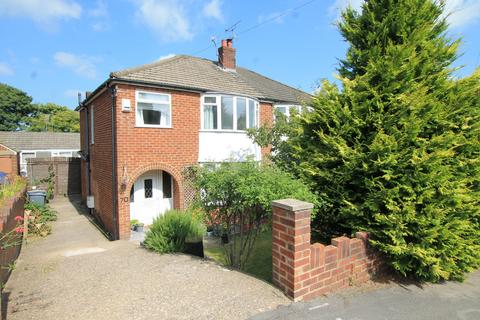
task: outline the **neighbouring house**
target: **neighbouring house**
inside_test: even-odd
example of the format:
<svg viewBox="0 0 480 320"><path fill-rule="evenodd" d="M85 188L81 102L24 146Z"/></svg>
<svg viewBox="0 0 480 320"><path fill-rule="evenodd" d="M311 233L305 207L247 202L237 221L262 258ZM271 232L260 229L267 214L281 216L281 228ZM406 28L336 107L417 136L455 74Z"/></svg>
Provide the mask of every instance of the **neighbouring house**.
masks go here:
<svg viewBox="0 0 480 320"><path fill-rule="evenodd" d="M81 122L82 185L83 199L114 240L130 238L130 220L135 219L149 225L156 216L171 208L183 208L189 200L189 193L184 173L186 169L196 164L217 162L233 159L241 160L250 155L258 161L269 152L268 148L262 149L247 136L246 129L273 122L274 108L288 115L292 108L299 109L301 105L311 99L310 95L249 70L236 66L236 50L232 47L232 39L226 39L218 50L218 61L183 55L179 55L149 64L115 72L94 91L87 94L86 99L78 106Z"/></svg>
<svg viewBox="0 0 480 320"><path fill-rule="evenodd" d="M0 171L10 174L20 174L26 176L30 173L27 164L27 159L32 158L40 158L45 159L63 157L78 157L78 152L80 149L80 133L40 132L10 131L0 131Z"/></svg>

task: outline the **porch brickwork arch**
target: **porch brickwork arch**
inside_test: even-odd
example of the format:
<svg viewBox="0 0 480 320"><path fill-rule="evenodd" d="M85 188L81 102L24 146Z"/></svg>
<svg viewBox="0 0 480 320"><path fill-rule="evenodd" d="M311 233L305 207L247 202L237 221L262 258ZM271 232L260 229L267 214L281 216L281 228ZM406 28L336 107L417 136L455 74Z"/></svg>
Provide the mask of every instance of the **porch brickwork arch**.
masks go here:
<svg viewBox="0 0 480 320"><path fill-rule="evenodd" d="M183 182L181 172L178 168L161 162L157 162L133 168L131 172L127 166L127 177L124 177L120 171L125 169L120 168L119 177L120 200L119 203L119 219L120 239L128 239L130 235L130 208L129 197L131 188L140 176L150 171L163 171L169 173L173 179L173 207L176 209L183 209L184 201L184 197Z"/></svg>

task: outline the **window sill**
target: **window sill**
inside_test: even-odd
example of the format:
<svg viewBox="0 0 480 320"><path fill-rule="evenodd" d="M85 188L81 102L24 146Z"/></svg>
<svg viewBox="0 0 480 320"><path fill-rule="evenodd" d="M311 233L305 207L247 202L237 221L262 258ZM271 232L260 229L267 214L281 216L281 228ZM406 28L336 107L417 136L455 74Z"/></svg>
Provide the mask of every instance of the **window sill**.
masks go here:
<svg viewBox="0 0 480 320"><path fill-rule="evenodd" d="M166 129L172 129L172 126L166 126L150 125L135 125L135 128L149 128Z"/></svg>
<svg viewBox="0 0 480 320"><path fill-rule="evenodd" d="M247 134L247 131L245 130L237 130L217 129L200 129L199 132L214 133L235 133L239 134L239 133L243 134Z"/></svg>

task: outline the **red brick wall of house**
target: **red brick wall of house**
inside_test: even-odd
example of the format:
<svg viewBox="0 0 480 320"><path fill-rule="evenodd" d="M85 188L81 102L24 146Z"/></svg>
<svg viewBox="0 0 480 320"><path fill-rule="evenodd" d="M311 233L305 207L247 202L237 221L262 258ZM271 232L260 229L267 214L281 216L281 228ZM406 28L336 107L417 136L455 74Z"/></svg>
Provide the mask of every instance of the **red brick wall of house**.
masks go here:
<svg viewBox="0 0 480 320"><path fill-rule="evenodd" d="M18 167L17 154L4 146L0 144L0 172L4 172L8 175L17 175L18 173Z"/></svg>
<svg viewBox="0 0 480 320"><path fill-rule="evenodd" d="M272 125L273 123L273 105L268 103L260 103L260 124ZM262 148L261 152L262 154L262 159L267 155L269 154L271 150L271 146L267 146L269 147Z"/></svg>
<svg viewBox="0 0 480 320"><path fill-rule="evenodd" d="M319 243L311 244L310 240L311 236L310 231L311 204L291 199L273 201L272 246L273 282L288 296L296 301L311 299L333 291L366 281L379 272L383 267L381 257L369 247L367 234L363 232L357 232L356 237L352 239L345 237L334 238L328 246Z"/></svg>
<svg viewBox="0 0 480 320"><path fill-rule="evenodd" d="M200 113L200 94L180 91L140 87L120 83L117 87L116 104L116 139L118 199L117 197L119 237L124 240L130 236L130 204L129 199L131 187L140 175L151 170L164 170L171 174L174 180L173 188L175 208L182 208L184 201L182 178L182 172L185 167L198 163L199 147ZM94 105L95 127L95 142L91 147L91 183L92 193L95 198L95 211L107 229L113 234L114 229L112 217L113 207L112 198L111 113L111 93L105 92L90 103L89 108ZM171 94L172 112L172 128L147 128L135 126L135 120L136 90L165 93ZM260 122L272 122L272 105L262 102L260 109ZM122 99L129 99L131 111L127 112L122 111ZM83 144L86 125L81 121L81 138ZM83 191L86 195L86 175L82 174ZM86 116L81 113L81 120ZM85 172L85 164L81 168ZM263 149L261 153L269 151Z"/></svg>
<svg viewBox="0 0 480 320"><path fill-rule="evenodd" d="M117 120L118 184L120 188L118 203L120 232L120 238L127 238L130 233L129 193L132 185L140 175L150 170L164 170L171 174L174 180L173 190L174 196L174 208L181 208L183 204L182 172L185 167L198 163L199 145L200 113L200 93L194 93L159 89L136 87L129 85L117 85ZM172 111L172 128L149 128L135 127L135 94L136 90L165 93L171 95ZM122 112L121 107L122 99L129 99L131 104L131 112Z"/></svg>
<svg viewBox="0 0 480 320"><path fill-rule="evenodd" d="M91 136L89 140L90 148L91 192L94 197L94 205L95 207L94 214L109 232L113 235L115 231L115 227L113 219L113 193L112 178L113 174L112 165L112 140L111 111L112 101L111 94L106 90L96 98L88 105L89 113L93 106L94 114L94 144L91 144Z"/></svg>

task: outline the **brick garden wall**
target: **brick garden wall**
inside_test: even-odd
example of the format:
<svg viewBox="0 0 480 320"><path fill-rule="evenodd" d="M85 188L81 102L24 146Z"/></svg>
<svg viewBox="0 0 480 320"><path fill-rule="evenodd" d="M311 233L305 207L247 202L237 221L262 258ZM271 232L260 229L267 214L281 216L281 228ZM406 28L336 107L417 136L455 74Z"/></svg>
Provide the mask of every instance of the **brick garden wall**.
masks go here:
<svg viewBox="0 0 480 320"><path fill-rule="evenodd" d="M24 216L25 190L22 190L13 197L5 201L0 208L0 233L4 234L12 230L18 224L15 220L15 216ZM11 263L15 261L20 253L21 245L4 249L0 249L0 266L6 266ZM0 268L0 283L4 284L8 278L10 271L4 268Z"/></svg>
<svg viewBox="0 0 480 320"><path fill-rule="evenodd" d="M330 292L369 280L374 275L379 272L382 265L379 255L369 248L367 234L359 231L355 238L341 237L332 239L331 245L326 246L320 243L310 244L311 234L310 225L312 204L292 199L286 199L272 202L273 214L272 237L273 282L288 296L296 301L311 299Z"/></svg>
<svg viewBox="0 0 480 320"><path fill-rule="evenodd" d="M35 185L46 189L46 184L39 183L40 180L48 177L48 170L51 165L53 167L55 174L55 195L64 195L81 194L80 167L80 158L66 158L56 157L54 158L33 158L27 159L28 173L29 171L28 179L29 185Z"/></svg>

